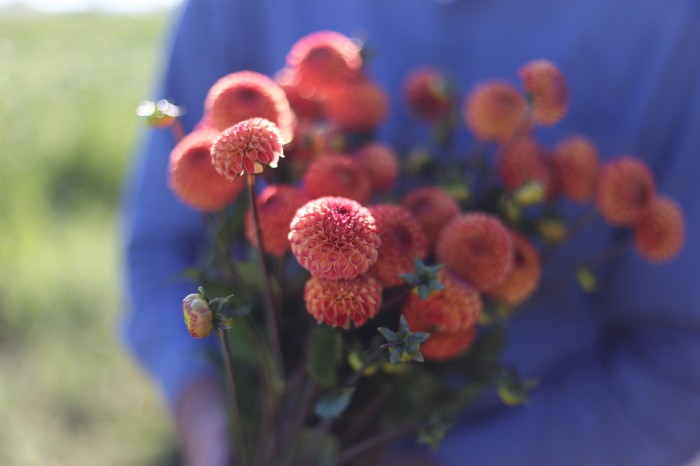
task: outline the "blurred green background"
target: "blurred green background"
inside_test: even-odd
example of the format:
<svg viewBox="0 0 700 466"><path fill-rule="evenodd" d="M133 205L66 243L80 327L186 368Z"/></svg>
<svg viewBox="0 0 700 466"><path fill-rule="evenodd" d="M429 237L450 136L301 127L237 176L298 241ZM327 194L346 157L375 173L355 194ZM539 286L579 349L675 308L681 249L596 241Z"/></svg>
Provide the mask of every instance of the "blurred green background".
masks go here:
<svg viewBox="0 0 700 466"><path fill-rule="evenodd" d="M131 360L119 342L118 327L122 306L119 265L120 257L118 212L121 188L141 126L133 111L141 98L148 97L161 57L161 46L171 12L137 16L88 14L50 15L0 9L0 224L0 465L116 465L173 464L175 442L168 416L153 386Z"/></svg>

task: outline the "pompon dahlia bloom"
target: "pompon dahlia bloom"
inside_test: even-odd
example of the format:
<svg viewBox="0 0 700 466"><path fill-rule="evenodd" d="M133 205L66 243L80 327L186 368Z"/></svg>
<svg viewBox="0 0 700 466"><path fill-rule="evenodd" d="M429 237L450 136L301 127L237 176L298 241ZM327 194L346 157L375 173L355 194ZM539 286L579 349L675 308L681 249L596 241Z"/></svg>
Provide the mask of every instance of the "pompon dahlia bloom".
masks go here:
<svg viewBox="0 0 700 466"><path fill-rule="evenodd" d="M268 185L257 198L257 206L260 224L260 228L265 252L277 256L283 256L290 248L289 237L290 224L297 210L309 200L308 195L298 188L290 185ZM252 210L249 210L246 215L245 231L248 241L257 247L257 240Z"/></svg>
<svg viewBox="0 0 700 466"><path fill-rule="evenodd" d="M663 196L656 196L634 226L634 239L636 248L642 257L651 262L664 262L669 261L675 257L683 247L685 234L684 218L681 208L670 198Z"/></svg>
<svg viewBox="0 0 700 466"><path fill-rule="evenodd" d="M186 204L201 211L214 211L219 210L237 198L246 184L241 180L228 180L215 169L211 162L210 149L213 141L218 136L218 132L206 129L191 133L178 142L170 155L169 166L169 185L179 199Z"/></svg>
<svg viewBox="0 0 700 466"><path fill-rule="evenodd" d="M375 142L363 146L356 155L356 159L364 170L369 176L372 185L372 189L377 192L385 192L392 189L399 175L400 165L399 160L395 152L389 147L380 143Z"/></svg>
<svg viewBox="0 0 700 466"><path fill-rule="evenodd" d="M387 118L389 107L388 99L383 89L365 77L361 77L348 82L344 87L333 92L329 97L326 103L326 117L341 128L352 131L367 132L375 130Z"/></svg>
<svg viewBox="0 0 700 466"><path fill-rule="evenodd" d="M513 135L519 125L525 124L528 110L526 101L520 92L511 84L505 81L493 80L484 82L478 85L470 92L465 100L463 114L466 125L476 138L486 141L504 142Z"/></svg>
<svg viewBox="0 0 700 466"><path fill-rule="evenodd" d="M296 75L297 84L304 94L308 96L323 97L331 90L358 74L362 66L362 59L359 45L347 36L333 31L320 31L305 36L295 43L288 54L286 60L287 67Z"/></svg>
<svg viewBox="0 0 700 466"><path fill-rule="evenodd" d="M308 312L319 322L323 322L331 326L344 326L350 319L356 327L360 327L369 319L373 318L379 311L382 298L382 289L379 283L373 278L365 274L349 280L334 280L312 277L308 280L305 287L304 298Z"/></svg>
<svg viewBox="0 0 700 466"><path fill-rule="evenodd" d="M426 245L428 250L432 250L434 245L441 230L447 223L459 214L460 208L456 200L446 191L438 187L428 186L413 190L406 194L402 200L401 205L409 211L421 226L426 237Z"/></svg>
<svg viewBox="0 0 700 466"><path fill-rule="evenodd" d="M436 254L438 261L444 263L448 269L458 274L480 291L489 291L503 282L513 266L513 243L511 234L496 216L482 213L468 213L459 215L444 227L437 241L436 248Z"/></svg>
<svg viewBox="0 0 700 466"><path fill-rule="evenodd" d="M521 303L531 296L539 283L542 272L542 266L540 256L536 249L528 239L518 233L513 233L514 254L513 259L513 268L502 283L490 291L489 294L513 306L515 306Z"/></svg>
<svg viewBox="0 0 700 466"><path fill-rule="evenodd" d="M246 173L251 174L262 173L264 164L276 169L280 157L284 157L283 152L283 140L276 126L271 122L263 118L253 118L242 121L223 131L213 143L211 147L211 161L217 171L228 179L234 179Z"/></svg>
<svg viewBox="0 0 700 466"><path fill-rule="evenodd" d="M219 79L210 89L206 98L204 120L205 124L219 131L223 131L243 120L258 117L266 119L274 123L279 129L285 143L290 141L293 135L294 117L283 89L270 78L262 74L250 71L241 71L230 74Z"/></svg>
<svg viewBox="0 0 700 466"><path fill-rule="evenodd" d="M372 265L376 262L381 241L376 231L375 220L367 208L350 199L337 197L323 197L308 202L297 211L291 223L289 236L292 252L300 264L314 276L331 280L350 279L366 273Z"/></svg>
<svg viewBox="0 0 700 466"><path fill-rule="evenodd" d="M531 138L524 138L519 140L503 153L498 163L497 170L499 177L507 191L512 192L528 182L537 182L542 185L546 197L551 198L555 193L556 189L552 169L549 163L544 149Z"/></svg>
<svg viewBox="0 0 700 466"><path fill-rule="evenodd" d="M652 173L644 163L632 156L623 156L603 164L599 172L596 189L595 200L598 209L606 221L614 225L622 226L634 224L651 205L656 191Z"/></svg>
<svg viewBox="0 0 700 466"><path fill-rule="evenodd" d="M445 77L438 70L430 68L420 68L412 71L406 78L403 87L403 97L409 111L417 117L428 122L433 122L443 117L449 113L453 106L453 97L448 83Z"/></svg>
<svg viewBox="0 0 700 466"><path fill-rule="evenodd" d="M425 236L421 227L409 211L399 206L384 204L369 207L370 212L375 219L378 233L381 240L381 244L377 261L370 269L369 273L373 276L385 287L390 287L400 285L405 282L399 277L399 274L412 272L414 268L414 260L417 254L421 259L425 257Z"/></svg>
<svg viewBox="0 0 700 466"><path fill-rule="evenodd" d="M474 326L482 310L482 302L479 292L465 280L453 273L444 269L439 272L439 278L445 289L433 293L422 301L419 296L412 294L406 302L402 311L405 314L416 314L411 317L417 317L421 324L429 329L428 331L451 332L462 332Z"/></svg>
<svg viewBox="0 0 700 466"><path fill-rule="evenodd" d="M552 165L558 189L564 196L576 202L582 203L590 200L594 194L599 165L599 157L598 152L592 142L587 138L579 136L574 136L565 139L555 147L552 159Z"/></svg>
<svg viewBox="0 0 700 466"><path fill-rule="evenodd" d="M533 108L533 117L536 122L543 125L552 125L561 120L566 113L569 99L567 83L559 68L549 61L541 59L529 62L519 69L518 75L522 79L525 90L531 95Z"/></svg>
<svg viewBox="0 0 700 466"><path fill-rule="evenodd" d="M475 339L477 331L477 326L475 325L464 331L452 332L444 332L436 330L431 330L429 326L422 324L418 312L410 311L408 312L404 311L404 316L411 330L417 332L421 332L425 331L430 332L430 338L421 344L420 349L425 359L438 362L447 360L458 356L464 352L471 346Z"/></svg>
<svg viewBox="0 0 700 466"><path fill-rule="evenodd" d="M304 176L303 181L304 190L308 193L311 198L326 196L335 196L349 198L363 204L369 200L372 194L371 182L369 176L354 158L344 155L327 154L319 157L310 164Z"/></svg>

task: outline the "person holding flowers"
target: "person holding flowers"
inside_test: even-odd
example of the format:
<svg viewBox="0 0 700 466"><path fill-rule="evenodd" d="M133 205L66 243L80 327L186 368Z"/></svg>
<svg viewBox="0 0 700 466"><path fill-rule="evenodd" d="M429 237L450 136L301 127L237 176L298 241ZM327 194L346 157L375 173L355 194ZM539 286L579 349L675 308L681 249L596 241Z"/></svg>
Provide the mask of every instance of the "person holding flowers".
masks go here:
<svg viewBox="0 0 700 466"><path fill-rule="evenodd" d="M264 208L239 215L251 244L264 243L270 256L292 255L310 275L304 294L306 310L323 325L360 327L378 316L384 289L402 285L395 276L412 274L414 258L433 258L445 267L434 274L442 290L428 296L409 295L400 309L411 330L432 333L420 348L427 360L444 361L464 352L476 338L476 325L489 317L484 302L498 302L511 309L524 303L510 318L501 360L540 381L526 405L508 408L489 390L462 413L436 451L396 449L383 464L586 465L682 465L700 451L700 288L695 283L700 264L700 214L696 179L700 171L700 9L693 0L559 2L552 0L358 0L337 2L264 0L189 0L179 15L158 96L188 110L178 120L187 136L161 128L147 131L129 180L125 204L125 265L129 304L123 332L128 346L161 388L177 424L188 465L228 465L232 459L220 372L210 355L216 340L190 338L179 313L184 296L188 327L197 337L206 335L211 319L206 302L181 272L193 268L208 237L203 212L218 211L238 198L246 187ZM464 156L456 147L489 153L492 171L474 179L445 177L449 189L414 187L397 173L399 164L421 175ZM303 129L321 113L336 128L377 138L352 154L317 157L348 141ZM512 230L532 196L545 206L556 198L564 199L557 217L542 215L527 231L536 231L545 247ZM505 216L464 210L471 200L463 185L484 193L497 184L511 202L494 207ZM261 182L275 168L303 173L300 186ZM409 186L397 204L375 201L396 184ZM416 145L440 149L441 157L427 161ZM341 65L320 70L328 47ZM578 284L570 266L582 257L590 266L578 269ZM354 76L337 95L334 87L349 73ZM282 362L286 348L272 348L273 357ZM466 96L455 105L451 91ZM255 230L262 218L269 229Z"/></svg>

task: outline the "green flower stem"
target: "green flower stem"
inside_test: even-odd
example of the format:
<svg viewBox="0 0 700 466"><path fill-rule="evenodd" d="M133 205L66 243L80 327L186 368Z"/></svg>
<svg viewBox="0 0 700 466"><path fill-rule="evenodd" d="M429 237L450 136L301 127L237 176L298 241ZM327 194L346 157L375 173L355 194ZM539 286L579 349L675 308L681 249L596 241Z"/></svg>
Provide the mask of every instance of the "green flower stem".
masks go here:
<svg viewBox="0 0 700 466"><path fill-rule="evenodd" d="M269 434L274 433L277 393L275 387L279 386L280 381L273 381L274 373L271 369L270 364L270 352L255 325L249 316L242 320L248 328L253 337L253 344L258 355L261 367L262 375L262 389L260 392L260 409L261 417L257 457L263 459L261 464L268 464L272 449L268 446L270 441L274 442L275 436ZM266 439L265 443L262 439Z"/></svg>
<svg viewBox="0 0 700 466"><path fill-rule="evenodd" d="M342 385L338 391L342 391L352 387L358 382L367 368L376 361L381 354L388 349L402 344L401 340L385 343L377 347L363 363ZM326 417L319 425L316 430L313 441L311 443L310 456L305 457L306 461L302 464L313 464L312 461L315 458L323 440L330 429L334 420L332 417Z"/></svg>
<svg viewBox="0 0 700 466"><path fill-rule="evenodd" d="M227 331L223 329L217 329L217 333L219 337L222 347L225 361L227 380L229 388L231 410L235 443L234 450L234 465L248 466L245 441L235 382L233 364L230 348L227 336Z"/></svg>
<svg viewBox="0 0 700 466"><path fill-rule="evenodd" d="M284 381L284 368L281 353L276 314L273 298L272 289L261 231L255 191L255 176L249 173L247 180L249 196L258 247L260 254L261 270L263 282L265 289L263 295L267 330L269 342L279 377Z"/></svg>
<svg viewBox="0 0 700 466"><path fill-rule="evenodd" d="M362 412L345 430L342 436L342 443L345 444L355 440L363 431L369 422L374 418L377 413L398 387L403 378L404 372L395 376L384 386L379 394L373 398L371 402Z"/></svg>
<svg viewBox="0 0 700 466"><path fill-rule="evenodd" d="M411 433L419 431L422 429L430 427L430 423L418 423L400 427L394 430L364 440L356 444L340 453L331 464L331 466L341 466L346 464L360 455L368 451L390 442Z"/></svg>

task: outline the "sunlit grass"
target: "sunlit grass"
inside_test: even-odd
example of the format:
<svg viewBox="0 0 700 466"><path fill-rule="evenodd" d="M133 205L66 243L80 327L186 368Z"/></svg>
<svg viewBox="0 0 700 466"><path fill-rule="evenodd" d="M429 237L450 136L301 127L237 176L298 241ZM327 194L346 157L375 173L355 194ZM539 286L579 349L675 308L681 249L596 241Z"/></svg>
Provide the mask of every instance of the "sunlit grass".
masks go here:
<svg viewBox="0 0 700 466"><path fill-rule="evenodd" d="M0 144L0 265L0 417L0 465L120 465L165 464L173 448L172 429L156 391L125 353L118 340L118 323L122 309L119 272L118 205L124 174L130 162L139 125L133 115L136 103L149 92L158 60L165 16L141 18L86 16L37 16L8 19L0 15Z"/></svg>

